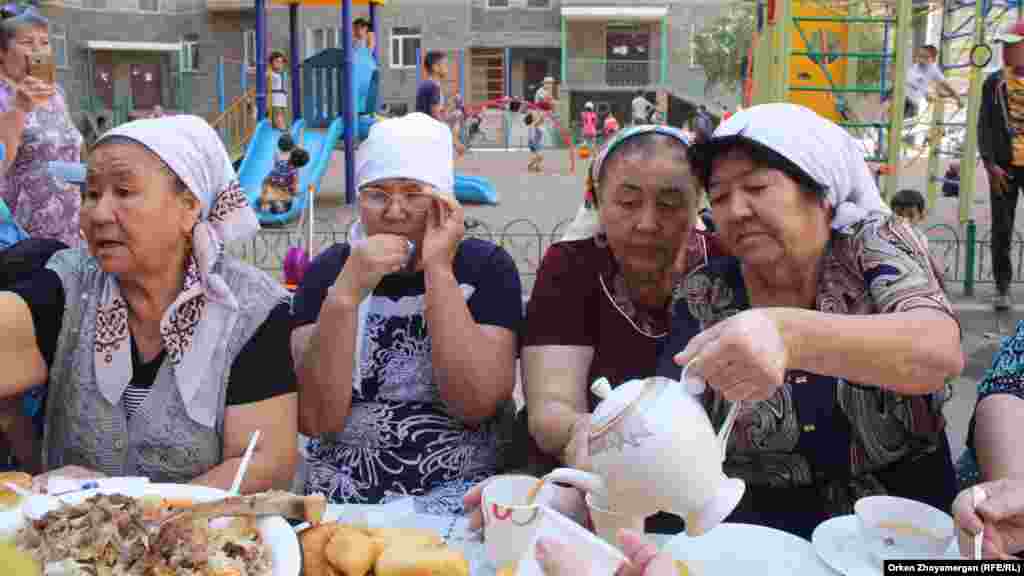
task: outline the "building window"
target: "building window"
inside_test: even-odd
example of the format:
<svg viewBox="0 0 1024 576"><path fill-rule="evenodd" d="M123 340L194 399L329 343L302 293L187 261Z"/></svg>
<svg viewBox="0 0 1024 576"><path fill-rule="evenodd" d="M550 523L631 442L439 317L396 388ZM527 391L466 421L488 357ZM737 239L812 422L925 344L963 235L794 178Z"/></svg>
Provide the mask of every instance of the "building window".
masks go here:
<svg viewBox="0 0 1024 576"><path fill-rule="evenodd" d="M689 67L693 69L701 68L697 60L697 36L698 32L697 23L691 22L690 26L689 45Z"/></svg>
<svg viewBox="0 0 1024 576"><path fill-rule="evenodd" d="M551 0L526 0L526 7L529 9L541 9L546 10L551 8ZM506 4L508 0L505 0Z"/></svg>
<svg viewBox="0 0 1024 576"><path fill-rule="evenodd" d="M159 0L138 0L138 10L145 12L157 12L159 9Z"/></svg>
<svg viewBox="0 0 1024 576"><path fill-rule="evenodd" d="M341 33L338 28L324 27L319 28L307 28L306 33L306 58L310 57L328 48L334 48L339 46Z"/></svg>
<svg viewBox="0 0 1024 576"><path fill-rule="evenodd" d="M487 9L508 9L510 6L510 0L487 0L486 5Z"/></svg>
<svg viewBox="0 0 1024 576"><path fill-rule="evenodd" d="M200 69L199 43L195 41L183 41L183 47L184 55L183 70L187 72L198 72Z"/></svg>
<svg viewBox="0 0 1024 576"><path fill-rule="evenodd" d="M392 68L415 68L417 65L417 53L421 46L421 31L419 27L393 27L391 33L391 53L390 60Z"/></svg>
<svg viewBox="0 0 1024 576"><path fill-rule="evenodd" d="M57 68L68 68L67 53L67 37L66 30L63 25L55 24L51 23L49 28L50 38L50 44L54 63Z"/></svg>
<svg viewBox="0 0 1024 576"><path fill-rule="evenodd" d="M89 9L104 10L108 8L108 4L107 0L83 0L83 7Z"/></svg>
<svg viewBox="0 0 1024 576"><path fill-rule="evenodd" d="M250 29L243 32L243 45L244 59L249 69L254 70L256 67L258 53L255 30Z"/></svg>

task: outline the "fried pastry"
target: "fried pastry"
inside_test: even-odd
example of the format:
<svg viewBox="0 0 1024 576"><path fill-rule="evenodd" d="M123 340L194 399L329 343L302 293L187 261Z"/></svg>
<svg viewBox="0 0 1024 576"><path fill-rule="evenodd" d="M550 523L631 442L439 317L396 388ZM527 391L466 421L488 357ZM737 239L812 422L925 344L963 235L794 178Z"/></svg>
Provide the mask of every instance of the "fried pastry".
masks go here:
<svg viewBox="0 0 1024 576"><path fill-rule="evenodd" d="M338 525L327 544L325 550L326 559L330 565L344 576L366 576L370 571L383 550L382 544L378 541L373 539L363 530L346 525Z"/></svg>
<svg viewBox="0 0 1024 576"><path fill-rule="evenodd" d="M376 562L374 568L374 576L469 576L469 564L465 557L460 552L446 548L437 547L429 548L417 548L399 544L385 549Z"/></svg>
<svg viewBox="0 0 1024 576"><path fill-rule="evenodd" d="M398 544L408 547L414 547L431 548L444 546L445 542L437 532L431 530L412 528L366 528L366 533L373 539L379 541L384 549Z"/></svg>
<svg viewBox="0 0 1024 576"><path fill-rule="evenodd" d="M326 560L325 548L339 525L333 524L322 524L307 528L299 534L303 557L303 574L307 576L340 576L339 572Z"/></svg>

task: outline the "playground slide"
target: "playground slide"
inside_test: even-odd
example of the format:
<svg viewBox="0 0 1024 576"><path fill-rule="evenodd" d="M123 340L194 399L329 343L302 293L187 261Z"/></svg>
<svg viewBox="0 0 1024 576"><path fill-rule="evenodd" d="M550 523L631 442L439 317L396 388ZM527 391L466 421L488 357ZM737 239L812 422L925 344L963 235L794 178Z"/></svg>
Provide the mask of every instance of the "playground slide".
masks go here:
<svg viewBox="0 0 1024 576"><path fill-rule="evenodd" d="M256 203L260 195L263 180L269 173L273 167L278 153L278 141L282 132L274 129L269 120L262 120L258 124L250 141L238 171L240 184L251 202ZM298 123L292 126L291 134L294 140L298 134L296 127Z"/></svg>
<svg viewBox="0 0 1024 576"><path fill-rule="evenodd" d="M478 176L472 176L455 173L454 191L457 199L461 202L473 204L482 204L495 205L498 203L497 192L492 182L486 178Z"/></svg>
<svg viewBox="0 0 1024 576"><path fill-rule="evenodd" d="M256 211L262 225L280 225L288 223L298 218L310 200L308 188L311 184L317 190L330 162L331 153L343 134L343 120L337 117L330 125L326 131L307 129L303 120L297 120L292 128L293 137L299 146L309 152L310 160L299 172L299 181L296 196L287 212L280 214L274 214ZM261 171L262 175L258 180L250 173L245 173L249 178L249 184L243 179L242 184L250 201L255 205L261 192L262 182L273 163L273 159L277 149L277 135L270 134L274 130L264 131L265 142L260 147L255 139L260 133L259 127L246 157L247 162L250 154L262 160L262 155L267 154L271 159L266 170ZM243 161L243 171L247 168Z"/></svg>

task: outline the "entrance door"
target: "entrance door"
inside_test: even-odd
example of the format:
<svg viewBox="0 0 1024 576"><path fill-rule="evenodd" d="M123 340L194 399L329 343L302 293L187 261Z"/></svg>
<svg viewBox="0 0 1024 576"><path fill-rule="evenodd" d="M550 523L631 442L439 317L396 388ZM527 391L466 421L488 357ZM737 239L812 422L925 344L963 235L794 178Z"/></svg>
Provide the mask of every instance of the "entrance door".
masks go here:
<svg viewBox="0 0 1024 576"><path fill-rule="evenodd" d="M162 105L162 89L160 73L160 65L156 63L131 64L131 90L134 108L146 110L151 109L157 105Z"/></svg>
<svg viewBox="0 0 1024 576"><path fill-rule="evenodd" d="M106 61L94 61L93 83L93 87L96 98L101 107L108 110L113 109L114 91L114 79L113 66L112 62Z"/></svg>
<svg viewBox="0 0 1024 576"><path fill-rule="evenodd" d="M543 60L532 60L526 59L525 63L523 96L532 101L534 97L536 90L542 86L544 78L548 75L547 68L547 61Z"/></svg>
<svg viewBox="0 0 1024 576"><path fill-rule="evenodd" d="M607 34L606 57L608 61L607 66L607 83L612 86L624 86L641 87L649 84L650 34L644 26L630 26L628 27L608 27Z"/></svg>

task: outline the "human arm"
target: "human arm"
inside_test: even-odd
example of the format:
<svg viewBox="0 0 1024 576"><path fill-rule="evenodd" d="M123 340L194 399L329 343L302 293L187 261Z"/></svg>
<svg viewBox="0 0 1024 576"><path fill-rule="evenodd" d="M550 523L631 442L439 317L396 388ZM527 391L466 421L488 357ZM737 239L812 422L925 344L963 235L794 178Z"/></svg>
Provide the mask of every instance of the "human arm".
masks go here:
<svg viewBox="0 0 1024 576"><path fill-rule="evenodd" d="M0 140L4 145L6 153L0 164L1 172L6 172L14 163L22 140L26 117L35 107L35 101L46 101L55 93L54 88L37 79L27 76L20 84L9 90L7 98L0 98Z"/></svg>
<svg viewBox="0 0 1024 576"><path fill-rule="evenodd" d="M338 431L343 428L351 407L352 381L358 302L346 296L345 290L335 290L333 286L349 254L349 247L338 244L318 256L307 271L294 299L294 318L297 326L292 335L292 353L298 380L299 429L304 435L317 436L328 431Z"/></svg>
<svg viewBox="0 0 1024 576"><path fill-rule="evenodd" d="M720 322L694 337L675 361L682 366L696 358L698 372L729 400L768 398L782 383L786 369L802 370L875 386L905 395L926 394L941 390L947 377L959 374L964 364L957 322L918 234L896 217L864 224L857 237L843 239L856 254L857 265L864 264L861 273L876 313L865 315L848 315L793 308L754 308ZM862 259L859 254L885 254L884 258Z"/></svg>
<svg viewBox="0 0 1024 576"><path fill-rule="evenodd" d="M3 377L0 377L0 398L14 396L46 381L48 370L38 346L31 312L27 303L19 295L12 292L0 292L0 334L4 335L0 343L0 365L5 367Z"/></svg>
<svg viewBox="0 0 1024 576"><path fill-rule="evenodd" d="M289 347L292 324L290 305L283 301L274 308L256 332L239 352L233 363L227 387L222 442L223 461L196 479L192 483L228 490L231 486L251 437L256 430L261 431L241 487L240 493L258 492L273 489L288 489L293 479L297 457L297 420L296 379Z"/></svg>
<svg viewBox="0 0 1024 576"><path fill-rule="evenodd" d="M448 205L438 200L428 218L427 230L423 242L423 261L426 289L424 314L430 335L432 368L442 400L452 415L468 425L477 425L493 417L502 403L511 398L515 382L515 359L518 329L522 313L520 281L514 260L499 247L477 248L473 251L491 249L489 254L479 254L478 259L487 259L468 303L454 272L455 250L463 232L464 213L457 204ZM468 242L461 254L468 259L470 248ZM484 262L466 262L477 267Z"/></svg>
<svg viewBox="0 0 1024 576"><path fill-rule="evenodd" d="M978 402L975 410L974 425L974 447L982 479L991 480L1010 478L1024 479L1024 454L1016 443L1024 434L1024 398L1006 393L988 395Z"/></svg>
<svg viewBox="0 0 1024 576"><path fill-rule="evenodd" d="M1002 479L973 486L961 491L955 500L952 509L958 536L960 553L967 558L973 558L973 536L977 534L984 528L984 538L982 544L982 556L987 559L1015 559L1012 555L1018 554L1024 551L1024 479Z"/></svg>
<svg viewBox="0 0 1024 576"><path fill-rule="evenodd" d="M588 314L588 296L586 283L590 280L584 257L572 247L575 243L558 243L548 249L538 270L536 281L528 306L522 354L523 382L530 434L544 453L562 459L578 421L589 419L588 390L588 377L595 353L596 328L592 314Z"/></svg>

